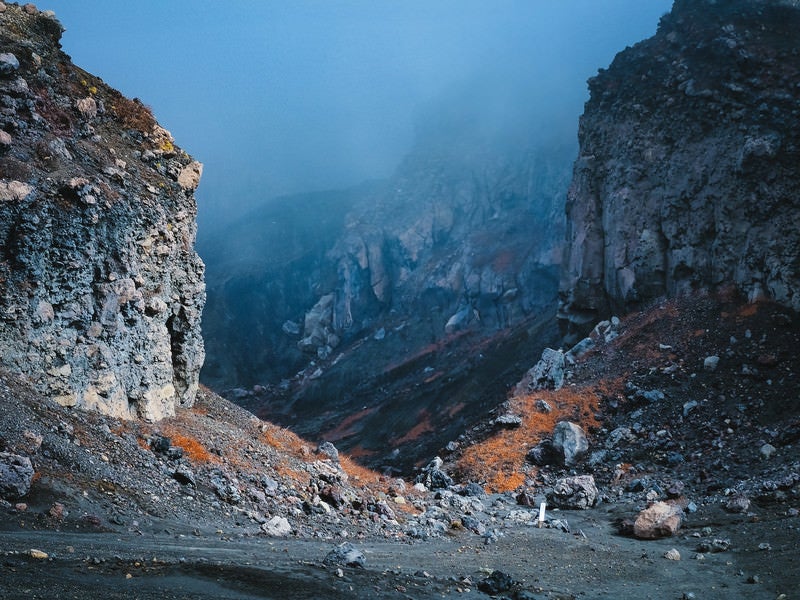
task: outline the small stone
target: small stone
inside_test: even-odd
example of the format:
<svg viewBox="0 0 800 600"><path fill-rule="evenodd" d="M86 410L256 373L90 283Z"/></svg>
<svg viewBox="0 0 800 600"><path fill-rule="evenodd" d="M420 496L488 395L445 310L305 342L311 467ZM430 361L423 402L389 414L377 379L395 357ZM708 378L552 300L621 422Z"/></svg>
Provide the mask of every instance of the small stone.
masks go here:
<svg viewBox="0 0 800 600"><path fill-rule="evenodd" d="M49 556L46 552L36 549L30 549L29 554L32 558L40 560L45 560L49 558Z"/></svg>
<svg viewBox="0 0 800 600"><path fill-rule="evenodd" d="M0 147L8 147L12 145L12 136L3 130L0 130Z"/></svg>
<svg viewBox="0 0 800 600"><path fill-rule="evenodd" d="M725 510L732 513L746 513L750 506L750 502L748 498L740 493L730 498L725 505Z"/></svg>
<svg viewBox="0 0 800 600"><path fill-rule="evenodd" d="M706 357L704 361L703 366L706 371L710 371L712 372L716 370L718 366L720 358L714 355L715 356L710 356Z"/></svg>
<svg viewBox="0 0 800 600"><path fill-rule="evenodd" d="M260 528L268 535L272 537L281 537L289 535L292 530L290 523L285 517L274 516L265 523Z"/></svg>
<svg viewBox="0 0 800 600"><path fill-rule="evenodd" d="M16 56L12 53L0 53L0 75L8 75L16 71L19 67L19 61Z"/></svg>
<svg viewBox="0 0 800 600"><path fill-rule="evenodd" d="M55 519L59 520L63 520L66 514L65 508L63 504L55 501L51 507L48 512L49 516Z"/></svg>
<svg viewBox="0 0 800 600"><path fill-rule="evenodd" d="M777 450L774 446L768 443L766 443L760 447L759 452L762 458L767 460L771 458L776 454Z"/></svg>
<svg viewBox="0 0 800 600"><path fill-rule="evenodd" d="M196 482L194 474L188 466L184 464L180 464L176 469L172 475L174 479L183 485L188 485L192 487L196 487Z"/></svg>
<svg viewBox="0 0 800 600"><path fill-rule="evenodd" d="M545 400L540 398L535 401L535 406L538 412L547 414L551 413L553 409L551 405Z"/></svg>
<svg viewBox="0 0 800 600"><path fill-rule="evenodd" d="M664 558L665 558L669 560L677 561L681 561L681 557L680 553L677 549L673 548L664 553Z"/></svg>
<svg viewBox="0 0 800 600"><path fill-rule="evenodd" d="M498 570L495 570L486 578L477 584L479 590L491 596L495 596L510 590L515 584L515 582L511 576Z"/></svg>

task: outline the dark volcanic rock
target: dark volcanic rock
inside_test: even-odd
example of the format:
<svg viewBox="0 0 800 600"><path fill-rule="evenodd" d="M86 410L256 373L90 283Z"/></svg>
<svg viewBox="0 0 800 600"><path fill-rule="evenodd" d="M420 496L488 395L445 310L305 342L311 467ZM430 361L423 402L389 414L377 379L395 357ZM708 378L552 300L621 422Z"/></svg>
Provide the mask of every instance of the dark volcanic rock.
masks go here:
<svg viewBox="0 0 800 600"><path fill-rule="evenodd" d="M0 498L9 499L18 499L26 495L30 488L35 473L31 462L29 458L5 452L0 452Z"/></svg>
<svg viewBox="0 0 800 600"><path fill-rule="evenodd" d="M65 405L90 409L125 418L141 417L154 420L174 414L176 406L190 406L194 400L204 354L198 326L204 301L203 266L193 248L196 226L194 193L203 167L174 145L171 134L159 126L150 112L139 100L129 100L93 76L74 66L60 48L61 24L46 13L9 4L0 15L0 96L2 100L0 154L0 323L1 365L28 376L39 391Z"/></svg>
<svg viewBox="0 0 800 600"><path fill-rule="evenodd" d="M794 309L800 308L800 230L797 226L800 203L798 160L800 153L800 59L795 44L800 24L800 10L794 2L679 0L661 22L656 36L618 54L611 66L589 81L591 95L580 124L580 151L567 201L568 237L560 287L562 324L574 342L593 323L613 310L626 312L655 298L696 289L734 284L752 299L768 296Z"/></svg>

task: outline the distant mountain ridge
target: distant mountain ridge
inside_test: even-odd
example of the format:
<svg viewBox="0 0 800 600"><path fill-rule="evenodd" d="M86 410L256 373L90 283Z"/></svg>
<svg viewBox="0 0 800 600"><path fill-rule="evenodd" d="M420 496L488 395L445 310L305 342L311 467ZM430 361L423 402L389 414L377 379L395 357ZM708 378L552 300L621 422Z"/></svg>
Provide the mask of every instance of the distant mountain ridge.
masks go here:
<svg viewBox="0 0 800 600"><path fill-rule="evenodd" d="M378 390L396 377L417 381L393 403L397 412L422 410L427 402L431 414L452 409L451 403L470 404L470 397L442 399L433 389L427 401L419 382L441 376L438 364L423 361L399 377L394 367L433 348L466 356L498 336L516 337L534 320L554 311L564 216L560 207L574 150L570 143L553 143L547 138L536 139L535 129L523 145L496 132L481 130L480 123L459 118L459 128L444 118L437 132L434 119L392 179L349 191L287 198L253 213L203 251L208 267L209 298L204 325L209 355L202 379L220 391L236 387L241 402L262 416L294 426L300 433L324 435L335 430L336 442L344 448L359 442L358 435L343 435L336 424L346 418L345 406L388 402ZM505 397L505 389L525 370L516 358L498 366L507 381L476 405L483 412ZM553 339L554 329L539 339L528 339L522 347L534 355ZM468 381L472 369L452 365L446 380ZM288 257L287 245L296 243L305 250L283 263L267 258L271 253ZM250 257L238 263L226 262L247 244ZM395 431L384 431L383 437L402 438L407 432L399 423ZM260 262L265 271L257 275L246 265ZM418 417L403 418L413 427ZM450 420L454 436L459 421ZM304 211L310 223L297 220Z"/></svg>

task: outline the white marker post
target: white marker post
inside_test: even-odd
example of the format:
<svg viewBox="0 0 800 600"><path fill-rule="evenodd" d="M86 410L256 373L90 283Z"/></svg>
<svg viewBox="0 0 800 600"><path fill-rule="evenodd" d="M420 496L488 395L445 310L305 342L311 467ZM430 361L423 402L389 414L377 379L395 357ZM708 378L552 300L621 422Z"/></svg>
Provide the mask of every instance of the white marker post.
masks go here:
<svg viewBox="0 0 800 600"><path fill-rule="evenodd" d="M538 527L542 529L545 519L546 502L542 501L539 508Z"/></svg>

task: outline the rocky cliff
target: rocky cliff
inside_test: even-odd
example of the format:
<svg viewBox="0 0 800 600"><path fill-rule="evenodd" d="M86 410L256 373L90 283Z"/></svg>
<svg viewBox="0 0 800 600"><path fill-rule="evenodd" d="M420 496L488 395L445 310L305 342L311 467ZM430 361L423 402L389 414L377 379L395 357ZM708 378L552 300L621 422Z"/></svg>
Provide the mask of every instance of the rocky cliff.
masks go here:
<svg viewBox="0 0 800 600"><path fill-rule="evenodd" d="M664 295L678 295L693 289L734 285L751 299L768 296L787 306L800 309L800 162L800 57L797 46L800 12L797 2L753 0L718 2L707 0L677 0L671 13L663 17L656 35L618 54L611 66L589 81L591 95L580 123L580 151L567 201L568 233L560 287L562 324L570 339L576 339L592 324L612 311L626 312Z"/></svg>
<svg viewBox="0 0 800 600"><path fill-rule="evenodd" d="M194 250L196 205L193 196L203 167L182 151L141 102L129 99L71 63L58 44L63 28L51 12L40 12L34 7L0 3L0 349L0 362L5 368L25 374L39 391L61 403L125 418L157 419L173 414L176 406L193 404L204 353L198 325L204 301L203 265Z"/></svg>

